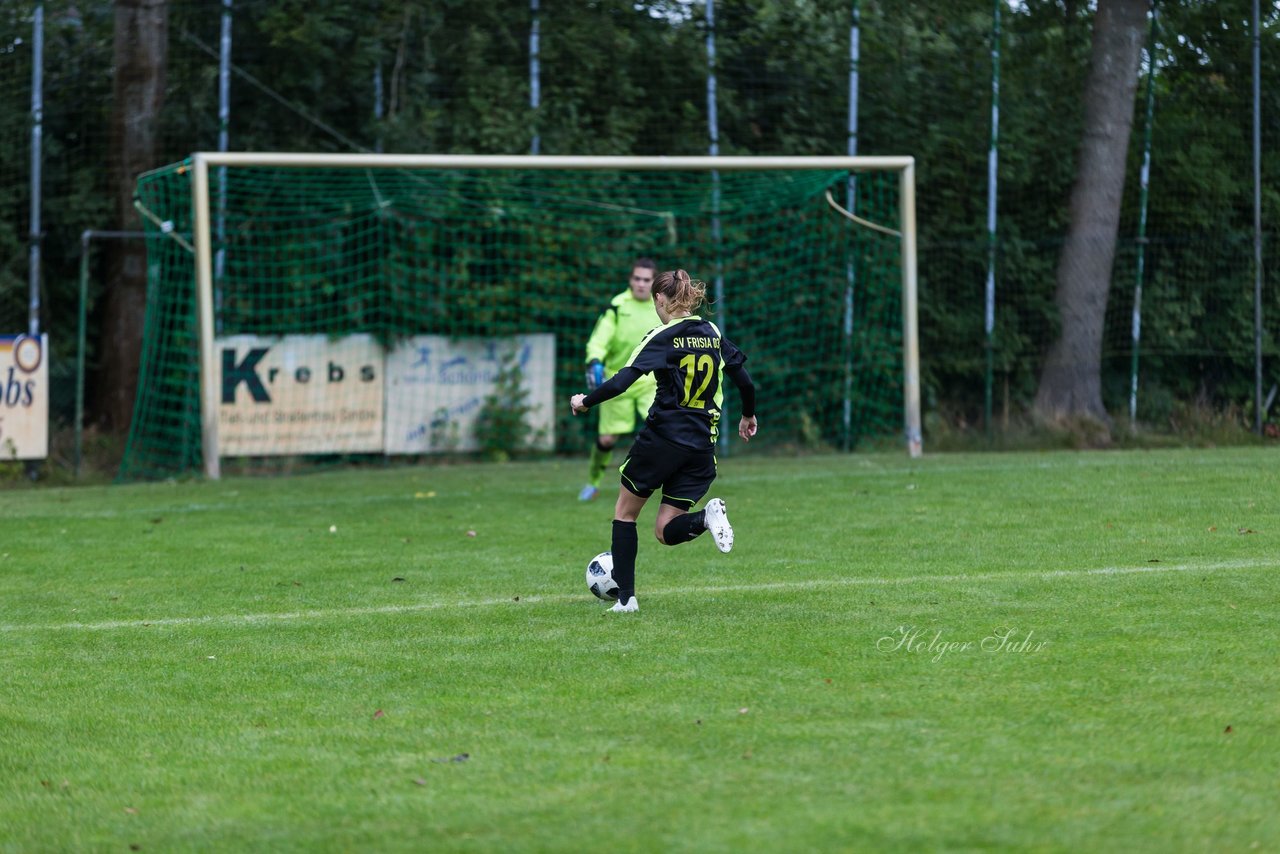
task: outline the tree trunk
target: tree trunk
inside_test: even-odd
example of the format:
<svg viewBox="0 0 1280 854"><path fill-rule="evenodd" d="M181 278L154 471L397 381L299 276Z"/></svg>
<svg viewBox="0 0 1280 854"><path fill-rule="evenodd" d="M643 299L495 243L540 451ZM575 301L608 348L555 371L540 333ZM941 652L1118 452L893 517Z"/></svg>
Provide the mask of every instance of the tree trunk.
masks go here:
<svg viewBox="0 0 1280 854"><path fill-rule="evenodd" d="M1035 414L1042 420L1059 423L1080 419L1111 425L1101 398L1101 352L1103 331L1126 168L1126 159L1135 105L1135 95L1149 0L1099 0L1092 35L1091 64L1084 95L1084 128L1077 171L1070 202L1070 225L1057 267L1055 300L1061 318L1061 331L1048 352L1035 401Z"/></svg>
<svg viewBox="0 0 1280 854"><path fill-rule="evenodd" d="M167 59L167 0L115 0L113 60L115 69L110 144L111 181L115 196L116 227L126 231L140 228L132 202L138 174L155 166L158 119L163 100ZM143 240L112 241L107 280L103 335L104 346L103 374L98 393L98 410L106 428L122 432L129 427L136 395L146 303L147 252Z"/></svg>

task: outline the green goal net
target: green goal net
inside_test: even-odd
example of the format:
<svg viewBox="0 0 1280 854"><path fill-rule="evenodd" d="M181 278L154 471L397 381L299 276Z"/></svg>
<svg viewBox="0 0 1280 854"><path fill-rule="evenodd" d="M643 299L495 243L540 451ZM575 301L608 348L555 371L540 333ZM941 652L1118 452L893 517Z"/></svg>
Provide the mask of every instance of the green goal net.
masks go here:
<svg viewBox="0 0 1280 854"><path fill-rule="evenodd" d="M626 284L635 258L652 257L659 271L680 266L706 282L712 302L703 312L746 352L757 390L761 446L846 450L871 440L902 436L904 420L904 334L900 170L831 168L751 170L580 168L425 168L278 163L208 166L207 197L196 182L200 157L143 175L137 201L148 228L169 239L150 241L147 317L139 390L121 478L142 479L224 467L311 464L334 459L482 453L492 455L585 450L594 437L595 415L571 417L566 398L583 387L584 346L596 320ZM735 424L738 404L730 387L725 400L726 423ZM198 210L208 224L207 250L202 250ZM737 437L726 429L726 451L737 451ZM851 194L858 222L843 214Z"/></svg>

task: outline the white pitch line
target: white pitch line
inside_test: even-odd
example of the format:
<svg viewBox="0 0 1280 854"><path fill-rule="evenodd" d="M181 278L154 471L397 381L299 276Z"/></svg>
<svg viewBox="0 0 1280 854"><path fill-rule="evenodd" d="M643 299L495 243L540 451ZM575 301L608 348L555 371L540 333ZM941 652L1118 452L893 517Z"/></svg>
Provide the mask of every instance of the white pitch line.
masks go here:
<svg viewBox="0 0 1280 854"><path fill-rule="evenodd" d="M645 593L646 599L674 595L759 592L777 590L863 586L899 586L1003 581L1020 583L1095 576L1110 576L1280 568L1280 562L1273 560L1238 560L1195 564L1151 564L1083 569L1053 570L1031 573L989 573L903 576L899 577L852 577L657 589ZM567 593L444 602L428 602L399 605L306 610L292 612L220 615L124 620L35 624L0 624L0 632L47 631L89 631L174 626L258 624L262 623L410 613L447 609L581 600L584 595Z"/></svg>

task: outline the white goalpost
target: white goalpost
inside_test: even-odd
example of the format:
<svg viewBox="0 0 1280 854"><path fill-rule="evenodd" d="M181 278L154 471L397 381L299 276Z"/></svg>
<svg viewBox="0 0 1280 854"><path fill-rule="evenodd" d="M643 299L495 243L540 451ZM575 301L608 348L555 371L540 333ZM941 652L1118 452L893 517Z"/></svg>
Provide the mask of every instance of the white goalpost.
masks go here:
<svg viewBox="0 0 1280 854"><path fill-rule="evenodd" d="M907 451L913 458L922 454L922 432L920 406L919 344L917 317L917 255L914 162L912 157L831 156L827 157L651 157L506 155L421 155L222 152L198 152L191 157L190 175L199 350L200 416L204 473L213 480L220 477L219 410L223 382L217 355L215 324L214 220L217 215L210 183L210 170L250 167L344 170L478 170L647 171L715 173L818 170L897 173L899 232L892 232L899 242L901 279L903 429Z"/></svg>

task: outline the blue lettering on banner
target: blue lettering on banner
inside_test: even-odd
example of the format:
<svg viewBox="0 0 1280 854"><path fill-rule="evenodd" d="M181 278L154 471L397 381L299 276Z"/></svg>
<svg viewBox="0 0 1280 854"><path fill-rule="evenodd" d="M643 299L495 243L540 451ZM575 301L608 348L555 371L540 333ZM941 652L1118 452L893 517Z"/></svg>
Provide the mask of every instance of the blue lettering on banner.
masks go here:
<svg viewBox="0 0 1280 854"><path fill-rule="evenodd" d="M473 365L466 356L457 356L441 364L437 370L436 381L442 385L471 385L492 383L496 378L498 371L497 366L485 366Z"/></svg>
<svg viewBox="0 0 1280 854"><path fill-rule="evenodd" d="M480 407L481 399L477 396L458 404L439 410L431 422L431 427L435 428L444 425L458 416L466 414Z"/></svg>
<svg viewBox="0 0 1280 854"><path fill-rule="evenodd" d="M428 429L435 430L442 429L458 417L478 409L482 403L481 398L477 396L449 407L438 409L429 424L420 423L404 433L406 441L415 441L426 437Z"/></svg>
<svg viewBox="0 0 1280 854"><path fill-rule="evenodd" d="M11 366L8 370L6 379L0 386L0 400L6 408L13 408L18 406L27 407L33 405L35 380L29 380L23 381L15 377L16 368Z"/></svg>
<svg viewBox="0 0 1280 854"><path fill-rule="evenodd" d="M457 355L442 361L432 362L433 348L428 346L414 347L415 356L407 370L426 367L426 371L405 374L400 381L407 385L431 385L458 386L491 384L496 381L505 360L498 352L498 342L483 342L483 353L474 358L463 355ZM514 360L522 372L527 372L533 353L532 345L526 341L521 343L519 349L510 353L506 358Z"/></svg>

